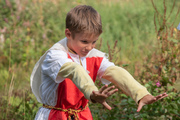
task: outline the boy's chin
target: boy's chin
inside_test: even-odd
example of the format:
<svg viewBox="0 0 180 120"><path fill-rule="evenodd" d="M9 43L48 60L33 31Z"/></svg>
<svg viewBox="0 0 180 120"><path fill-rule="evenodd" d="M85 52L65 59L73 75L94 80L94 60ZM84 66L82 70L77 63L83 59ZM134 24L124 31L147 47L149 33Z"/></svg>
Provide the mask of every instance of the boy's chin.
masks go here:
<svg viewBox="0 0 180 120"><path fill-rule="evenodd" d="M84 55L79 55L80 57L84 57L88 54Z"/></svg>
<svg viewBox="0 0 180 120"><path fill-rule="evenodd" d="M88 53L86 54L82 54L78 56L82 57L85 57Z"/></svg>

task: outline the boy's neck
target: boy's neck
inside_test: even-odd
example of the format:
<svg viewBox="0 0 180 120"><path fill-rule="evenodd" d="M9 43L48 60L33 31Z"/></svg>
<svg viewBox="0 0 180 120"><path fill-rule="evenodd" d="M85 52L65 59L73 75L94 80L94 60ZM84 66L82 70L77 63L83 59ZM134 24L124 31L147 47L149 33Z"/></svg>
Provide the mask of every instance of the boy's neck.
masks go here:
<svg viewBox="0 0 180 120"><path fill-rule="evenodd" d="M67 47L69 52L75 54L77 54L74 50L70 49L70 46L67 38Z"/></svg>
<svg viewBox="0 0 180 120"><path fill-rule="evenodd" d="M76 52L72 50L67 46L68 48L68 50L70 53L77 54Z"/></svg>

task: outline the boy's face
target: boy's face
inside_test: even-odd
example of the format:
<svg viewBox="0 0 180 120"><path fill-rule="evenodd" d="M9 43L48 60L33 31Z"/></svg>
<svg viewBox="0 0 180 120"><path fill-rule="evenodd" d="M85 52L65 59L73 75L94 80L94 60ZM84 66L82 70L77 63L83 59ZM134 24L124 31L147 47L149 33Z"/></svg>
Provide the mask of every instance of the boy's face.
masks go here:
<svg viewBox="0 0 180 120"><path fill-rule="evenodd" d="M70 31L68 30L70 29L66 29L65 32L65 34L68 40L67 44L68 48L77 54L81 57L82 57L86 56L89 52L91 50L95 47L95 44L98 39L99 35L96 36L92 35L85 34L81 33L76 33L74 37L74 39Z"/></svg>

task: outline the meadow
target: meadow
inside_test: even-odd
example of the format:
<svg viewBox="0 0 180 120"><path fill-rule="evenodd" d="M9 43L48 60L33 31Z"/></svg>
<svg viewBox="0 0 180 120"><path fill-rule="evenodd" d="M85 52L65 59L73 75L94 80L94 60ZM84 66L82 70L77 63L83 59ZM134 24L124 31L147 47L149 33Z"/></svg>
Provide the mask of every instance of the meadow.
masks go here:
<svg viewBox="0 0 180 120"><path fill-rule="evenodd" d="M0 120L33 120L38 108L43 104L38 103L30 88L30 75L35 64L42 54L47 50L55 43L65 37L64 33L65 27L65 18L68 11L73 7L82 4L92 5L101 14L103 29L103 33L100 37L97 43L96 48L101 50L109 54L109 59L117 65L125 68L133 75L135 79L145 86L154 96L164 92L169 93L168 97L153 104L145 106L140 113L136 113L137 104L129 97L124 94L120 89L118 93L111 96L107 101L113 108L111 111L106 110L101 104L90 104L90 107L94 120L176 120L180 119L180 92L176 82L180 79L180 30L176 29L180 21L180 0L110 0L95 0L93 1L77 0L0 0L0 84ZM102 84L97 80L96 85L100 87Z"/></svg>

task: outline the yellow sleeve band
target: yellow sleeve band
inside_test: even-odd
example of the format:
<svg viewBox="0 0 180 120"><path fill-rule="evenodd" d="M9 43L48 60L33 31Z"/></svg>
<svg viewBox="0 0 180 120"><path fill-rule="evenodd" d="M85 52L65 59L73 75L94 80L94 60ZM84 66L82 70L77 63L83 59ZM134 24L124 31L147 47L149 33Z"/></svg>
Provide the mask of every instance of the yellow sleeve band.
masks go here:
<svg viewBox="0 0 180 120"><path fill-rule="evenodd" d="M101 77L108 80L113 83L119 88L122 90L128 95L133 98L133 99L137 104L139 100L145 96L145 95L150 94L144 86L143 86L139 83L124 69L120 67L115 66L111 66L107 68L103 76Z"/></svg>
<svg viewBox="0 0 180 120"><path fill-rule="evenodd" d="M95 85L92 79L91 78L82 66L74 62L68 62L64 64L63 64L58 74L59 75L62 77L71 79L73 82L84 95L86 99L90 100L90 95L92 92L93 91L98 91L98 89Z"/></svg>

